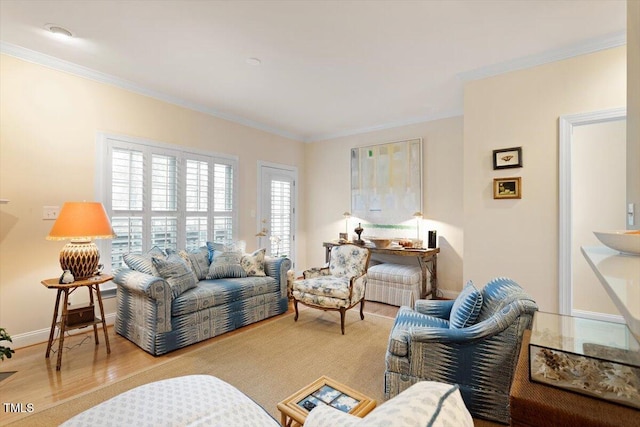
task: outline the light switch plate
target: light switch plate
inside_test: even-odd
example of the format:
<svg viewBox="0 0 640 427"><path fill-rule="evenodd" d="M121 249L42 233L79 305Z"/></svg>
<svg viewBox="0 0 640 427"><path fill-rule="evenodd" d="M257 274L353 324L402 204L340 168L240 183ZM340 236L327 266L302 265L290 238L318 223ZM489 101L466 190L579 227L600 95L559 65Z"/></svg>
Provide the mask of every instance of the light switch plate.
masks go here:
<svg viewBox="0 0 640 427"><path fill-rule="evenodd" d="M55 220L58 218L60 211L60 207L58 206L43 206L43 220Z"/></svg>

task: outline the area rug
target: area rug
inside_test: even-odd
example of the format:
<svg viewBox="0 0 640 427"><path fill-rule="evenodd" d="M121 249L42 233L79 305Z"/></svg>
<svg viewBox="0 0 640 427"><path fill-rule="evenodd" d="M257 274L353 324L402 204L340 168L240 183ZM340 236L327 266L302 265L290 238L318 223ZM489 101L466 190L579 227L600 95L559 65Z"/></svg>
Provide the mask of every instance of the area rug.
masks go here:
<svg viewBox="0 0 640 427"><path fill-rule="evenodd" d="M294 322L292 314L232 336L219 340L167 362L109 385L99 388L17 421L11 426L49 426L56 425L89 408L120 393L140 385L167 378L193 374L209 374L222 379L238 388L267 410L275 419L280 420L277 403L322 375L326 375L359 391L381 403L383 399L384 360L388 337L393 323L391 318L365 313L365 319L361 321L357 310L348 311L345 323L345 336L340 333L339 316L334 312L307 309L300 312L298 321Z"/></svg>

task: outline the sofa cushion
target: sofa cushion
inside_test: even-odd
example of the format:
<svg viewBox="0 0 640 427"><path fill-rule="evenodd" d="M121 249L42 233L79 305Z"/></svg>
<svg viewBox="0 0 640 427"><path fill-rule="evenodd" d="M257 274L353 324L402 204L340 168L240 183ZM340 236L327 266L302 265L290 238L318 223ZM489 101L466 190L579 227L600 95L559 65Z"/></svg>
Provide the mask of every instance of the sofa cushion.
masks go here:
<svg viewBox="0 0 640 427"><path fill-rule="evenodd" d="M189 289L196 287L198 280L194 273L183 258L176 254L173 254L165 259L154 257L152 259L153 264L161 278L165 279L171 288L174 299Z"/></svg>
<svg viewBox="0 0 640 427"><path fill-rule="evenodd" d="M251 254L244 254L241 259L241 265L245 271L248 276L266 276L264 265L266 251L265 247L257 250Z"/></svg>
<svg viewBox="0 0 640 427"><path fill-rule="evenodd" d="M242 240L238 241L225 243L221 242L213 242L207 241L206 246L208 250L209 256L209 262L211 263L213 260L213 256L216 251L223 251L227 248L232 247L236 250L242 253L246 252L246 242Z"/></svg>
<svg viewBox="0 0 640 427"><path fill-rule="evenodd" d="M313 409L306 418L305 427L330 427L337 426L346 427L389 426L400 425L404 427L437 427L442 426L473 427L473 420L462 399L458 386L432 381L421 381L376 408L363 418L347 414L327 405L321 405Z"/></svg>
<svg viewBox="0 0 640 427"><path fill-rule="evenodd" d="M475 287L470 280L465 286L463 290L456 299L452 307L449 320L451 328L464 328L473 325L476 321L482 307L483 298L480 292Z"/></svg>
<svg viewBox="0 0 640 427"><path fill-rule="evenodd" d="M193 251L187 251L183 250L178 253L181 257L187 261L194 273L199 280L204 280L208 274L209 268L208 248L205 246Z"/></svg>
<svg viewBox="0 0 640 427"><path fill-rule="evenodd" d="M236 301L245 300L252 297L280 292L280 285L274 277L268 276L262 277L231 278L200 281L196 287L185 292L175 299L172 303L172 317L180 316L186 314L192 313L212 307L231 303Z"/></svg>
<svg viewBox="0 0 640 427"><path fill-rule="evenodd" d="M168 255L163 250L156 246L155 246L146 253L142 254L127 253L123 256L123 260L127 266L133 270L152 275L159 276L158 272L154 266L152 261L152 257L164 259Z"/></svg>
<svg viewBox="0 0 640 427"><path fill-rule="evenodd" d="M213 256L206 279L233 278L237 278L246 277L247 275L241 264L241 261L244 250L244 242L239 242L223 245L219 250L216 244Z"/></svg>

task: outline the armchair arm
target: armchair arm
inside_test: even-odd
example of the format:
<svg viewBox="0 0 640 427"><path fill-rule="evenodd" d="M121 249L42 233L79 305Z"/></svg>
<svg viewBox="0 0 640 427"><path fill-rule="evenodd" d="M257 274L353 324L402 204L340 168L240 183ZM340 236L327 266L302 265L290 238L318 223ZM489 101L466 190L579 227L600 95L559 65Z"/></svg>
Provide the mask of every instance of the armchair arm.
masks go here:
<svg viewBox="0 0 640 427"><path fill-rule="evenodd" d="M355 303L363 298L364 298L366 287L367 275L366 271L362 275L350 277L349 290L350 300L351 304Z"/></svg>
<svg viewBox="0 0 640 427"><path fill-rule="evenodd" d="M415 311L424 314L439 318L449 320L451 310L455 301L453 300L432 300L420 299L415 302Z"/></svg>
<svg viewBox="0 0 640 427"><path fill-rule="evenodd" d="M330 272L328 267L324 267L320 268L313 268L303 271L303 278L306 279L317 277L321 276L330 275Z"/></svg>
<svg viewBox="0 0 640 427"><path fill-rule="evenodd" d="M291 269L291 260L285 257L271 257L267 256L265 259L265 272L267 276L274 277L280 285L281 295L282 298L287 298L288 293L287 282L287 271Z"/></svg>
<svg viewBox="0 0 640 427"><path fill-rule="evenodd" d="M519 300L513 302L505 307L498 313L478 323L466 328L455 329L420 327L413 327L409 329L410 340L416 342L462 343L490 337L503 331L516 321L517 317L523 315L529 315L529 321L526 327L530 327L530 320L537 309L537 305L533 302L528 300Z"/></svg>

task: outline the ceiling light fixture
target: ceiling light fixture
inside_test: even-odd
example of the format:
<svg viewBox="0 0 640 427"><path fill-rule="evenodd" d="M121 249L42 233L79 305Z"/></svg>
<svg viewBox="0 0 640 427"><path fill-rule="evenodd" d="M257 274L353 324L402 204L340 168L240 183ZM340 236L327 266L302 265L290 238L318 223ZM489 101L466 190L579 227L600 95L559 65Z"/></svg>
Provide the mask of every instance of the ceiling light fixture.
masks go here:
<svg viewBox="0 0 640 427"><path fill-rule="evenodd" d="M72 32L65 28L55 24L46 24L45 27L48 31L57 36L68 37L74 37L74 35Z"/></svg>
<svg viewBox="0 0 640 427"><path fill-rule="evenodd" d="M246 59L246 63L253 66L258 66L261 64L261 60L258 58L252 57Z"/></svg>

